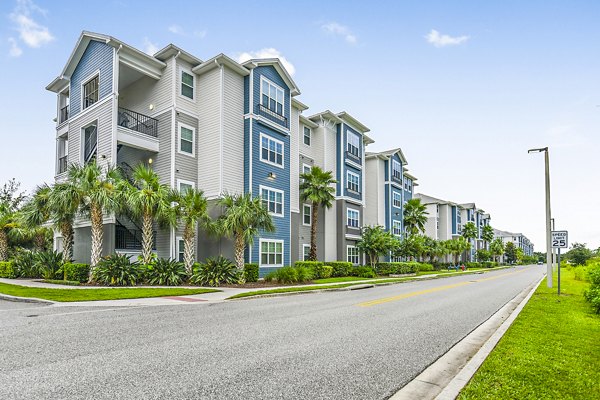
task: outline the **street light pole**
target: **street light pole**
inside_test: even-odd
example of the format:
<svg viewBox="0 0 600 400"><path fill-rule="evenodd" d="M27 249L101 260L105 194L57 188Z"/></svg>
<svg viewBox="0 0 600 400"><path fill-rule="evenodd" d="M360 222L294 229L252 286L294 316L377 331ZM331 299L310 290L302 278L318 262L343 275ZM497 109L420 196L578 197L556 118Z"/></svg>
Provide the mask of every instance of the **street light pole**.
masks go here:
<svg viewBox="0 0 600 400"><path fill-rule="evenodd" d="M547 273L547 287L552 289L553 285L552 278L553 273L552 262L551 223L550 189L549 162L549 154L548 147L543 148L533 149L528 150L528 153L535 152L545 152L545 187L546 229L546 251Z"/></svg>

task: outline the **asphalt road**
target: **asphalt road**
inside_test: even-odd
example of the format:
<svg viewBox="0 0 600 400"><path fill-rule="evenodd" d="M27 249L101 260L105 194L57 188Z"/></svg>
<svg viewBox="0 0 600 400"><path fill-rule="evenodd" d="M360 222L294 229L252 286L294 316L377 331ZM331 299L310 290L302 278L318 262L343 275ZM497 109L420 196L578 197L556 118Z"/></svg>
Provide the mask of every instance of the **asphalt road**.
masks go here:
<svg viewBox="0 0 600 400"><path fill-rule="evenodd" d="M362 399L384 399L389 397L527 286L541 278L545 266L528 266L479 274L379 287L357 291L335 292L225 302L225 303L109 309L94 307L54 307L35 304L0 302L0 399Z"/></svg>

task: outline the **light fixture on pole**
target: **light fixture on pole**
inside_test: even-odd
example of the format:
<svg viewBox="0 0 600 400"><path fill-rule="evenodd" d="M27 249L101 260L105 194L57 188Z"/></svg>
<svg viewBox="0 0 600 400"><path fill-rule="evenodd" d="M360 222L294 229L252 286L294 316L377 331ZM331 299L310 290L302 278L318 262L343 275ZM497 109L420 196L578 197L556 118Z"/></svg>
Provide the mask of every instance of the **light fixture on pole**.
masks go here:
<svg viewBox="0 0 600 400"><path fill-rule="evenodd" d="M552 257L551 234L551 217L550 194L549 160L549 152L548 147L543 147L545 148L529 149L527 153L538 152L545 152L545 197L546 225L546 252L547 274L547 287L551 289L553 285L552 278L552 274L553 270L552 265Z"/></svg>

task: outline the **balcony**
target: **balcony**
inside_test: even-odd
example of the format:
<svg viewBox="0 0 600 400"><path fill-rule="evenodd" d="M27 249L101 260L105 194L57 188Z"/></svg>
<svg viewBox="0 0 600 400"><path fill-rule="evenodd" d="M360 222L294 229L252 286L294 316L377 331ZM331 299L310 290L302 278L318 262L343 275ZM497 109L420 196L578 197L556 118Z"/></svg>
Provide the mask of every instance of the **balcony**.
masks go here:
<svg viewBox="0 0 600 400"><path fill-rule="evenodd" d="M117 219L117 223L115 226L115 249L119 250L140 251L142 248L142 231L139 229L130 229L122 225ZM156 231L153 231L153 242L152 249L156 251Z"/></svg>
<svg viewBox="0 0 600 400"><path fill-rule="evenodd" d="M261 116L265 117L269 120L280 124L289 129L289 125L287 117L274 111L267 107L261 104L257 104L256 109L256 113Z"/></svg>
<svg viewBox="0 0 600 400"><path fill-rule="evenodd" d="M158 129L158 120L149 116L124 108L118 107L118 116L117 139L120 144L124 144L128 146L144 150L155 152L159 152Z"/></svg>
<svg viewBox="0 0 600 400"><path fill-rule="evenodd" d="M65 106L60 109L59 118L59 124L61 124L68 120L69 110L69 105Z"/></svg>

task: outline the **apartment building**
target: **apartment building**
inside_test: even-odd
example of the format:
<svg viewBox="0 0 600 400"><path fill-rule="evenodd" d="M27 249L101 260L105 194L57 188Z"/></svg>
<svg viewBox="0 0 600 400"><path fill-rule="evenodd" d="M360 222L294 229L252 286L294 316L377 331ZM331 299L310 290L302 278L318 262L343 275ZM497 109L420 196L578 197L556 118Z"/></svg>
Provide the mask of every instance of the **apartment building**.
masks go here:
<svg viewBox="0 0 600 400"><path fill-rule="evenodd" d="M526 236L521 233L515 233L501 230L497 229L494 229L494 238L500 238L504 244L511 242L515 245L515 247L523 249L523 254L527 256L532 256L534 252L534 245Z"/></svg>
<svg viewBox="0 0 600 400"><path fill-rule="evenodd" d="M65 179L68 165L85 163L94 159L102 166L119 166L127 175L139 163L151 165L163 183L179 190L198 188L203 190L209 201L209 210L213 218L220 213L215 201L224 193L248 192L260 196L272 215L276 230L272 233L261 233L247 251L246 261L260 263L261 273L305 258L310 240L310 205L302 203L299 191L300 175L314 165L333 172L338 181L333 208L320 212L318 246L320 259L360 261L355 245L360 236L365 206L365 146L374 141L367 135L369 129L347 112L334 113L329 110L306 117L303 113L309 108L298 100L299 88L278 59L260 59L239 63L222 54L204 61L171 44L151 56L110 36L83 31L61 74L46 87L57 95L56 156L56 182ZM137 222L120 215L106 215L104 219L104 254L117 252L135 255L140 249L141 233ZM157 225L155 249L159 257L181 258L183 251L182 228L162 229ZM199 259L220 254L233 258L232 242L225 238L215 238L199 231L196 253ZM89 262L90 222L80 217L75 224L74 258L78 261Z"/></svg>

